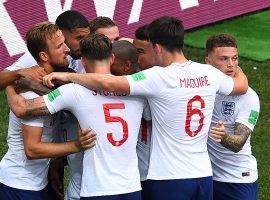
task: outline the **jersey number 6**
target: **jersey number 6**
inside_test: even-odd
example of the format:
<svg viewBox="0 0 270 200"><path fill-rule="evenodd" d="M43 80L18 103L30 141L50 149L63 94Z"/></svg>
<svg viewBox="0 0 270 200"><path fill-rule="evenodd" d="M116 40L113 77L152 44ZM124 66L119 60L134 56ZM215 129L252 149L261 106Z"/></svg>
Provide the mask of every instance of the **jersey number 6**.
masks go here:
<svg viewBox="0 0 270 200"><path fill-rule="evenodd" d="M115 146L121 146L128 138L128 125L126 121L122 118L117 116L111 116L110 113L110 109L125 109L125 107L124 103L112 103L110 104L103 104L103 107L105 118L106 123L117 122L122 124L123 132L123 138L119 141L114 140L113 137L113 133L107 133L107 138L112 145Z"/></svg>
<svg viewBox="0 0 270 200"><path fill-rule="evenodd" d="M205 108L205 103L203 99L198 95L197 95L188 101L187 108L187 113L185 125L185 132L191 137L193 137L197 135L201 130L203 126L204 120L204 115L201 110L200 110L196 108L192 109L192 104L195 102L199 102L201 106L201 108ZM192 115L196 115L194 114L199 115L200 119L199 120L199 124L198 128L194 131L192 131L190 130L191 120Z"/></svg>

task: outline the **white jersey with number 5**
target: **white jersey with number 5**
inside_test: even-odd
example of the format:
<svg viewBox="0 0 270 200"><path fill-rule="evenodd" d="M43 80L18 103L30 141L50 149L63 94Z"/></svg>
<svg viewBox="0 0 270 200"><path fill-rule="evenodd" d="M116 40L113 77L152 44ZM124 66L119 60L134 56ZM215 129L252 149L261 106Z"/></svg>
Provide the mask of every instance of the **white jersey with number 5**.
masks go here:
<svg viewBox="0 0 270 200"><path fill-rule="evenodd" d="M152 68L127 77L130 85L130 91L131 95L142 95L146 96L151 109L152 119L152 144L150 158L150 164L147 179L159 180L196 178L212 176L211 163L207 151L207 143L208 131L211 121L215 98L217 92L227 95L231 93L233 88L233 82L232 78L223 74L212 66L189 61L183 64L173 63L165 68L156 66Z"/></svg>
<svg viewBox="0 0 270 200"><path fill-rule="evenodd" d="M85 197L111 195L121 194L134 192L140 190L140 179L138 167L138 160L136 152L136 146L143 108L144 100L137 97L128 97L117 94L104 91L93 91L76 84L67 84L50 93L44 97L45 102L50 112L54 113L60 110L65 109L73 113L79 122L82 129L91 127L97 134L96 146L91 149L84 151L83 170L81 190L81 196Z"/></svg>

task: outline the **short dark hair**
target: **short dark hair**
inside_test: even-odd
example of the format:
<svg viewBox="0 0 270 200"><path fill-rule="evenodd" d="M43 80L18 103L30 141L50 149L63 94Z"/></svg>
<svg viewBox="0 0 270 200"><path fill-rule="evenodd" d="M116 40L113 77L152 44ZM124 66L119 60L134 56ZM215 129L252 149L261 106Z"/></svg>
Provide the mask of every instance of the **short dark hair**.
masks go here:
<svg viewBox="0 0 270 200"><path fill-rule="evenodd" d="M140 26L140 27L136 29L135 34L136 39L142 40L145 41L149 41L148 26L148 24L144 24L146 25Z"/></svg>
<svg viewBox="0 0 270 200"><path fill-rule="evenodd" d="M102 34L97 34L93 33L86 36L80 41L80 46L82 57L84 57L88 60L99 60L108 59L112 54L112 44L108 37Z"/></svg>
<svg viewBox="0 0 270 200"><path fill-rule="evenodd" d="M149 24L148 28L149 36L150 40L153 45L158 44L162 45L164 48L170 52L174 52L176 51L181 52L183 51L184 39L184 28L182 24L182 21L174 17L168 16L164 16L159 18L158 18Z"/></svg>
<svg viewBox="0 0 270 200"><path fill-rule="evenodd" d="M48 50L47 39L51 39L56 32L60 31L59 27L56 25L52 23L48 22L42 22L34 25L27 31L26 36L26 41L27 47L29 51L35 60L38 62L40 61L39 53L45 51L43 52L48 52Z"/></svg>
<svg viewBox="0 0 270 200"><path fill-rule="evenodd" d="M100 28L107 28L117 26L116 22L115 22L111 19L108 17L102 16L98 16L100 17L97 17L91 21L89 23L90 31L91 33L95 33L96 30Z"/></svg>
<svg viewBox="0 0 270 200"><path fill-rule="evenodd" d="M206 53L207 55L215 49L213 48L222 47L233 47L237 48L237 42L235 38L231 35L223 33L222 34L214 35L208 38L206 42Z"/></svg>
<svg viewBox="0 0 270 200"><path fill-rule="evenodd" d="M132 62L132 64L137 64L138 62L138 54L137 49L133 44L129 42L124 40L119 40L121 41L115 41L112 45L112 51L115 56L115 60L116 59L120 61L126 61L128 60Z"/></svg>
<svg viewBox="0 0 270 200"><path fill-rule="evenodd" d="M55 23L58 25L61 30L70 31L68 32L73 32L75 29L80 28L89 28L89 23L87 19L84 15L77 11L73 10L69 10L64 12L58 16Z"/></svg>

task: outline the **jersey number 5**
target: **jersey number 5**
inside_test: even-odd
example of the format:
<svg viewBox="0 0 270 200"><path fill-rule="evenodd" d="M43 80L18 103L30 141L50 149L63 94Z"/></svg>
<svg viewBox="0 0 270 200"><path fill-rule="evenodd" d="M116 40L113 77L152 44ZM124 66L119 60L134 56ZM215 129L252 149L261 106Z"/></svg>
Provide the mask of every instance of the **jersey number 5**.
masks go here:
<svg viewBox="0 0 270 200"><path fill-rule="evenodd" d="M105 119L106 123L117 122L122 124L123 132L123 137L121 140L117 141L113 139L113 133L107 133L107 138L112 145L115 146L121 146L128 138L128 125L126 121L122 118L118 116L111 116L110 113L110 109L125 109L125 107L124 103L112 103L110 104L103 104L103 107Z"/></svg>
<svg viewBox="0 0 270 200"><path fill-rule="evenodd" d="M201 130L203 126L204 120L204 115L201 110L200 110L196 108L192 109L192 104L195 102L199 102L201 106L201 108L205 108L205 103L203 99L198 95L197 95L188 101L187 108L187 113L185 125L185 130L187 134L191 137L193 137L197 135ZM199 124L198 128L194 131L192 131L190 130L191 120L192 115L196 115L194 114L199 115L200 119L199 120Z"/></svg>

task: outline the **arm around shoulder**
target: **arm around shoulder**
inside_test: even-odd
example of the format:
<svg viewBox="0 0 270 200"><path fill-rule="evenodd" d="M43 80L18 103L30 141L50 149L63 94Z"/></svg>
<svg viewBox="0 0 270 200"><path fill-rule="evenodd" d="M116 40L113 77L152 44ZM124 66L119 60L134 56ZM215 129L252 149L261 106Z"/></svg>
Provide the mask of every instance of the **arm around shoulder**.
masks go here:
<svg viewBox="0 0 270 200"><path fill-rule="evenodd" d="M231 95L238 95L245 94L247 92L248 88L248 80L246 76L243 72L241 68L238 65L237 70L235 76L233 78L234 85L233 90L231 93Z"/></svg>

